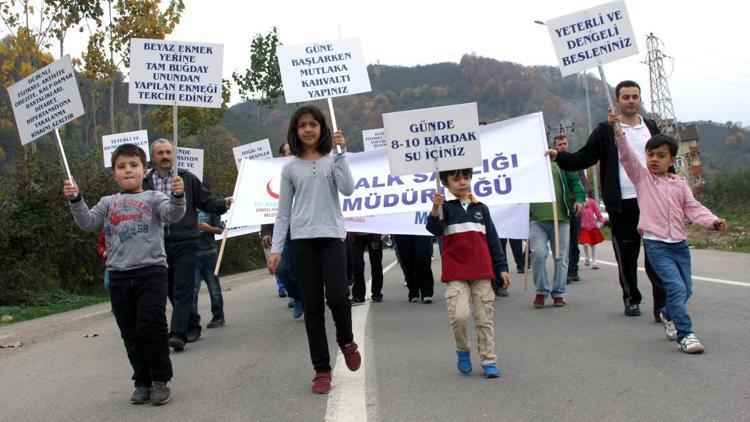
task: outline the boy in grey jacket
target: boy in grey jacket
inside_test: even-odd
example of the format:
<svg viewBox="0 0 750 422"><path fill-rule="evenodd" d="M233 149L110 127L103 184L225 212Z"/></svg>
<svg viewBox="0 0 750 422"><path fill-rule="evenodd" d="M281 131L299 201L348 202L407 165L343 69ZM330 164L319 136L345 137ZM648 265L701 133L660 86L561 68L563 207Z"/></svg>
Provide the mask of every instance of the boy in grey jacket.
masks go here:
<svg viewBox="0 0 750 422"><path fill-rule="evenodd" d="M132 144L122 144L112 154L113 177L123 192L103 197L93 208L89 209L73 181L64 181L64 195L70 202L70 207L77 225L84 230L96 231L104 227L107 256L106 268L110 271L110 290L112 309L123 339L129 360L134 371L135 390L131 397L132 404L143 404L151 401L155 406L168 402L170 393L169 382L172 377L172 367L169 352L166 317L167 277L167 264L163 236L163 224L179 221L185 213L185 203L183 181L178 177L173 178L170 198L162 192L142 190L142 181L145 173L146 159L144 151Z"/></svg>

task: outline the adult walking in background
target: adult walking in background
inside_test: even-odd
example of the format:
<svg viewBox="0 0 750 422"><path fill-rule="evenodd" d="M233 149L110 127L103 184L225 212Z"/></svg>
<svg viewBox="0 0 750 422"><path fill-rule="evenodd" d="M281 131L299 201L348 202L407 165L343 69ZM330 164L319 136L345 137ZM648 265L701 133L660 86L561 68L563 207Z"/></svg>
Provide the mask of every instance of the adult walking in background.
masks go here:
<svg viewBox="0 0 750 422"><path fill-rule="evenodd" d="M641 242L641 237L637 230L639 218L639 209L635 187L620 163L613 130L609 122L605 120L599 123L589 137L586 144L574 153L547 150L550 156L562 169L571 171L585 169L599 162L600 179L602 183L602 196L609 216L612 233L612 243L618 266L625 316L640 316L642 297L637 285L637 265ZM652 120L643 118L638 112L641 106L641 94L639 85L633 81L627 80L619 83L615 88L616 106L621 114L621 125L628 141L636 152L638 160L645 166L645 143L654 135L659 133L656 123ZM654 271L648 259L648 255L644 252L646 273L651 282L654 301L653 312L655 321L661 322L660 312L666 303L666 294L661 280Z"/></svg>

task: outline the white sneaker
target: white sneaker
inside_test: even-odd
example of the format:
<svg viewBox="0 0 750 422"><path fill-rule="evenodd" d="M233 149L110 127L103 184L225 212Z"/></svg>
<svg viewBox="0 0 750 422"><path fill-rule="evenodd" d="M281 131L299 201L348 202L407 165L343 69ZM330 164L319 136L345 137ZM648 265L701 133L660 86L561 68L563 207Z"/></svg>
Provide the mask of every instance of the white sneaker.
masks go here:
<svg viewBox="0 0 750 422"><path fill-rule="evenodd" d="M664 316L663 312L660 312L660 316L664 326L666 338L671 341L675 341L677 337L677 331L673 321L669 320Z"/></svg>
<svg viewBox="0 0 750 422"><path fill-rule="evenodd" d="M682 351L689 354L699 354L703 352L704 348L697 338L692 332L684 337L679 343L681 352Z"/></svg>

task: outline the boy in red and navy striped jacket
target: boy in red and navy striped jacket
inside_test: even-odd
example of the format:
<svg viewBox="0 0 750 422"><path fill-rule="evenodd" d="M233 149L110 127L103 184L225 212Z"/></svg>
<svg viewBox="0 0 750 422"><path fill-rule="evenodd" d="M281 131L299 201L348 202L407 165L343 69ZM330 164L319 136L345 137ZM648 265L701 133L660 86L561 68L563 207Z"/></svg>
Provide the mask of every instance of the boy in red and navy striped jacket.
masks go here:
<svg viewBox="0 0 750 422"><path fill-rule="evenodd" d="M477 201L471 194L472 168L439 172L441 183L457 198L446 203L442 194L436 193L433 198L433 206L425 228L442 239L442 282L447 283L446 294L447 306L457 348L457 368L463 375L471 372L470 344L467 336L470 310L474 317L478 340L478 347L485 378L494 378L500 375L496 362L493 321L495 295L490 284L498 273L506 289L510 283L506 258L487 206ZM442 205L443 219L439 219L439 212Z"/></svg>

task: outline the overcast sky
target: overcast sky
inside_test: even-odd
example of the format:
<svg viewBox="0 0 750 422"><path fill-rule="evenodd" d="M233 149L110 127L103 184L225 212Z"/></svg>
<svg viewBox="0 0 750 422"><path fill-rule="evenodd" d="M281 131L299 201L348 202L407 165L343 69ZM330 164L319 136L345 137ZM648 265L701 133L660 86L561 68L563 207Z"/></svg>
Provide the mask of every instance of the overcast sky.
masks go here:
<svg viewBox="0 0 750 422"><path fill-rule="evenodd" d="M233 70L240 70L249 66L249 41L254 34L268 32L274 25L278 27L282 43L292 45L340 38L360 37L367 63L408 66L441 62L458 62L463 54L472 52L481 56L528 65L557 65L556 58L546 27L532 23L546 20L607 2L598 0L455 1L391 0L364 1L350 0L289 1L285 0L186 0L185 12L177 29L167 39L219 43L224 44L224 73L228 78ZM679 120L740 121L750 126L750 57L747 46L750 5L744 1L715 0L710 2L663 0L626 0L640 54L605 65L607 81L613 85L623 79L635 79L643 88L644 106L650 110L648 67L643 63L646 55L646 37L651 31L663 41L665 53L675 59L665 61L675 112ZM239 102L239 97L234 95L232 102Z"/></svg>

